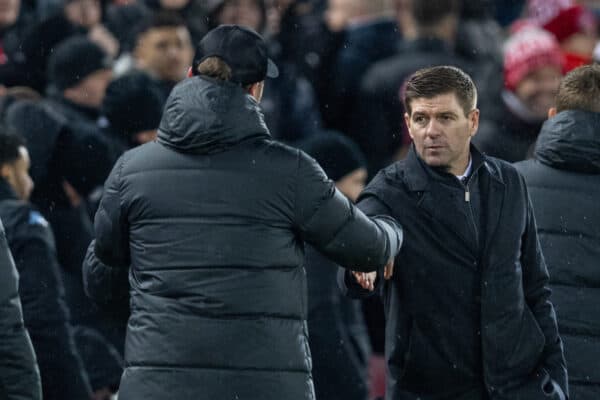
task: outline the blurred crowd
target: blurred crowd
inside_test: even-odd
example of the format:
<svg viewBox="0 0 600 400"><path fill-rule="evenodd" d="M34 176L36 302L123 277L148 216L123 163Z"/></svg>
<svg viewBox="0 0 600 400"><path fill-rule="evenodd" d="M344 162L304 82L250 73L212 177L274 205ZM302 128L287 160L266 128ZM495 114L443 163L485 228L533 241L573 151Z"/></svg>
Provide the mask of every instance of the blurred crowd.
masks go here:
<svg viewBox="0 0 600 400"><path fill-rule="evenodd" d="M483 153L515 163L532 157L535 142L552 106L562 77L576 67L600 61L599 30L600 2L567 0L441 0L431 1L409 0L0 0L0 122L3 132L11 132L27 147L30 179L0 179L0 214L20 277L19 289L25 321L37 356L45 399L108 399L117 392L123 361L124 332L128 314L127 295L118 291L105 297L108 307L100 307L86 296L82 280L82 262L94 234L92 220L102 194L102 185L121 153L156 138L164 104L172 88L187 77L196 44L207 31L221 24L241 24L258 31L269 41L270 55L280 70L279 78L267 80L261 107L272 137L305 150L316 159L347 196L353 200L379 169L404 156L411 143L404 123L402 98L404 81L417 69L437 65L456 65L470 74L477 85L481 124L473 141ZM363 399L381 394L383 330L381 307L374 299L361 306L348 300L335 314L321 313L323 304L340 304L333 277L322 278L325 268L308 268L310 309L309 320L317 399ZM336 376L342 367L348 367L346 384L328 386L319 376ZM13 199L31 202L22 216L10 208ZM2 164L12 159L2 149L16 145L3 137L0 150ZM311 275L330 283L332 287L311 286ZM309 251L310 266L326 263Z"/></svg>

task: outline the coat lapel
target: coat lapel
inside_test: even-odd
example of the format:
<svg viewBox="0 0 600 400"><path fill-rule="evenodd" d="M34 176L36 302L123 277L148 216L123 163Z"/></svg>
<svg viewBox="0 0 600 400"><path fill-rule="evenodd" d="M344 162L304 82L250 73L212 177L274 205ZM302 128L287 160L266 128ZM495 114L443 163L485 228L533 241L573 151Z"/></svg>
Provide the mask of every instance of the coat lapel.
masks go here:
<svg viewBox="0 0 600 400"><path fill-rule="evenodd" d="M485 179L487 182L481 187L487 188L486 192L482 197L483 200L482 205L485 209L486 226L485 233L484 255L487 254L489 247L492 242L502 216L502 211L504 206L505 192L506 186L499 175L499 174L490 163L485 162L484 167L486 169L485 174L481 174L481 179Z"/></svg>
<svg viewBox="0 0 600 400"><path fill-rule="evenodd" d="M451 232L471 251L477 253L476 242L470 227L466 223L466 216L461 207L457 207L457 202L464 201L462 197L460 199L445 197L449 193L446 191L436 190L436 185L441 185L444 183L438 182L427 172L417 156L413 145L407 156L407 168L409 172L405 177L409 190L413 192L418 192L420 196L417 204L420 210L432 219L432 223L441 225L447 230Z"/></svg>

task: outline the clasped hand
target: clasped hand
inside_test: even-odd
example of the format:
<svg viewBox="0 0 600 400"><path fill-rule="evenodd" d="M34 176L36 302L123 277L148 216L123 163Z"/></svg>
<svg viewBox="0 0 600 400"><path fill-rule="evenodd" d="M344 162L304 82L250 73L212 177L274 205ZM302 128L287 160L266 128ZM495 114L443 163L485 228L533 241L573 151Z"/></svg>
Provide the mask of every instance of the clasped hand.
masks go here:
<svg viewBox="0 0 600 400"><path fill-rule="evenodd" d="M363 272L351 271L358 284L364 289L371 291L373 291L376 278L377 278L377 271L369 272ZM392 258L386 265L384 268L384 277L387 281L392 277L393 273L394 265L394 259Z"/></svg>

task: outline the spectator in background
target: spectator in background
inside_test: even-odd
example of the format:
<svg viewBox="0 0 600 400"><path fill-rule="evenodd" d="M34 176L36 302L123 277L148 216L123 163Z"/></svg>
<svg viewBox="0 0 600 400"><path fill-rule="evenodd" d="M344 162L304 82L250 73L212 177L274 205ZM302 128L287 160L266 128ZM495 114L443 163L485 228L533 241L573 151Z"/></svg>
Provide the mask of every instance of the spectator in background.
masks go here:
<svg viewBox="0 0 600 400"><path fill-rule="evenodd" d="M30 27L26 34L21 38L24 57L22 68L26 71L29 80L23 84L33 88L42 94L46 91L48 82L48 62L53 53L64 40L77 35L84 35L97 44L108 54L114 58L119 53L119 43L109 31L102 25L102 8L99 0L66 0L58 13Z"/></svg>
<svg viewBox="0 0 600 400"><path fill-rule="evenodd" d="M264 32L267 20L266 8L264 0L214 0L209 2L209 27L212 29L221 24L236 24L249 27L257 32Z"/></svg>
<svg viewBox="0 0 600 400"><path fill-rule="evenodd" d="M361 82L361 90L358 96L360 111L356 113L351 131L366 155L371 176L405 152L410 143L402 117L402 88L405 81L413 73L421 68L438 65L454 65L469 70L469 63L453 51L460 10L458 0L441 0L436 2L424 1L414 1L408 5L410 12L404 15L404 37L399 54L374 64L367 72Z"/></svg>
<svg viewBox="0 0 600 400"><path fill-rule="evenodd" d="M101 124L103 133L109 142L111 157L115 162L125 151L142 144L152 141L156 138L165 100L164 95L157 83L145 73L140 71L134 71L112 81L107 88L102 107L102 119Z"/></svg>
<svg viewBox="0 0 600 400"><path fill-rule="evenodd" d="M19 273L19 291L23 306L23 317L33 344L40 370L43 398L47 400L71 399L76 400L89 400L91 396L91 389L81 360L74 342L73 333L68 310L64 302L64 290L57 261L52 233L48 224L42 216L28 201L34 185L28 173L30 164L29 155L22 139L18 136L1 132L0 137L0 217L5 223L6 237Z"/></svg>
<svg viewBox="0 0 600 400"><path fill-rule="evenodd" d="M549 33L533 26L524 26L509 37L504 46L504 81L505 89L502 93L502 112L482 121L479 132L474 141L485 154L511 162L521 161L531 156L534 144L542 124L546 118L547 110L554 105L555 98L562 75L563 61L562 53L556 39Z"/></svg>
<svg viewBox="0 0 600 400"><path fill-rule="evenodd" d="M189 31L184 21L177 14L165 12L147 16L136 28L137 32L135 39L135 43L132 53L136 68L147 73L157 81L161 88L165 101L174 86L185 78L193 57L193 48Z"/></svg>
<svg viewBox="0 0 600 400"><path fill-rule="evenodd" d="M154 14L164 12L177 14L183 19L190 33L192 39L192 43L197 43L209 29L209 23L207 13L207 3L212 0L138 0L145 4Z"/></svg>
<svg viewBox="0 0 600 400"><path fill-rule="evenodd" d="M32 22L21 12L21 0L0 0L0 88L28 84L29 77L24 70L25 55L23 53L21 47L23 35Z"/></svg>
<svg viewBox="0 0 600 400"><path fill-rule="evenodd" d="M131 2L114 2L108 5L106 15L106 26L118 39L121 45L122 53L130 52L135 44L135 29L131 29L141 21L153 15L164 13L177 14L185 23L190 33L192 43L198 42L206 32L209 20L207 13L207 8L211 1L201 0L136 0Z"/></svg>
<svg viewBox="0 0 600 400"><path fill-rule="evenodd" d="M363 76L369 67L377 61L391 56L397 53L400 36L396 22L386 0L330 0L325 16L329 29L335 32L342 31L342 44L335 55L327 75L330 85L325 97L321 99L321 110L325 128L338 130L346 134L351 133L353 120L347 116L360 112L357 102L360 83Z"/></svg>
<svg viewBox="0 0 600 400"><path fill-rule="evenodd" d="M533 159L515 164L526 179L535 213L540 241L550 274L550 286L553 291L553 302L556 307L559 331L564 342L566 359L569 370L569 386L572 400L594 400L600 398L600 371L598 367L600 348L597 341L600 336L600 269L598 263L600 256L600 209L598 205L600 188L600 66L583 66L572 71L563 79L557 95L556 108L551 108L538 138Z"/></svg>
<svg viewBox="0 0 600 400"><path fill-rule="evenodd" d="M554 35L559 43L565 58L564 71L565 73L579 66L592 63L593 52L598 42L598 26L595 16L589 8L573 0L529 0L527 9L529 18L536 24Z"/></svg>
<svg viewBox="0 0 600 400"><path fill-rule="evenodd" d="M7 243L3 225L0 220L0 398L8 400L42 400L40 377L34 352L31 342L23 321L22 310L18 290L18 274Z"/></svg>
<svg viewBox="0 0 600 400"><path fill-rule="evenodd" d="M321 126L321 118L313 88L305 78L300 75L298 67L288 60L284 59L281 48L275 38L269 42L270 57L277 63L279 70L279 77L266 81L261 104L261 108L267 125L273 138L291 144L296 144L302 140L319 133ZM258 32L263 32L266 25L266 9L264 0L222 0L214 3L214 9L210 10L210 21L215 26L222 24L235 24L248 27Z"/></svg>
<svg viewBox="0 0 600 400"><path fill-rule="evenodd" d="M313 364L312 374L314 382L316 399L341 400L366 400L368 396L368 364L371 352L369 336L362 313L360 301L347 299L340 291L336 283L337 265L312 247L307 246L305 258L305 267L307 274L308 302L308 322L309 342ZM301 148L316 160L341 193L355 202L365 185L367 175L366 162L358 146L345 136L333 131L327 131L301 144Z"/></svg>
<svg viewBox="0 0 600 400"><path fill-rule="evenodd" d="M32 173L36 188L32 195L32 201L41 211L50 223L55 235L59 263L63 269L67 301L75 324L98 324L94 308L82 290L81 266L89 241L92 237L92 225L86 207L86 199L92 191L104 182L112 166L107 145L97 126L100 107L111 73L106 55L99 46L84 37L74 37L63 42L55 51L50 61L50 74L56 93L53 97L40 102L26 101L15 102L7 111L6 120L18 133L27 139L33 160Z"/></svg>

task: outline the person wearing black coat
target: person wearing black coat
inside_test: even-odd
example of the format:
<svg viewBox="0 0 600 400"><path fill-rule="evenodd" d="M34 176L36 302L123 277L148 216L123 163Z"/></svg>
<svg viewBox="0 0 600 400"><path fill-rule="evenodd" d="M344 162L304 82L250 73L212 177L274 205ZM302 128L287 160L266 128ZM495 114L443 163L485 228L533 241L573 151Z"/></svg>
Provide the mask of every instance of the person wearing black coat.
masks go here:
<svg viewBox="0 0 600 400"><path fill-rule="evenodd" d="M600 197L600 116L600 67L587 66L574 70L564 78L557 96L557 109L552 109L548 119L542 127L534 152L534 158L515 165L527 181L538 227L540 243L543 250L550 274L550 286L553 291L553 301L556 306L559 330L564 341L566 358L569 369L569 384L572 400L590 400L600 398L600 372L598 368L600 349L597 343L600 336L600 314L597 307L600 302L600 270L598 263L600 256L600 209L597 202Z"/></svg>
<svg viewBox="0 0 600 400"><path fill-rule="evenodd" d="M382 285L386 316L386 357L388 369L386 400L442 399L479 400L535 400L568 398L567 373L554 310L549 298L548 274L537 236L535 219L524 180L510 164L483 155L469 142L477 128L476 89L471 79L455 67L435 67L419 71L408 81L405 97L407 126L414 141L406 158L393 164L379 173L359 198L358 206L369 215L389 214L402 224L405 236L402 249L396 259L393 279ZM374 285L362 282L364 274L343 273L339 275L342 287L354 296L369 294ZM378 272L366 275L373 279Z"/></svg>
<svg viewBox="0 0 600 400"><path fill-rule="evenodd" d="M0 398L8 400L41 400L41 383L34 351L27 331L24 325L21 304L18 291L18 274L7 243L4 228L0 220Z"/></svg>
<svg viewBox="0 0 600 400"><path fill-rule="evenodd" d="M64 288L60 277L52 233L47 222L38 211L27 202L32 186L28 173L29 157L23 142L18 136L2 133L0 137L0 146L2 150L0 188L0 218L4 221L7 241L13 255L20 276L19 291L23 306L23 318L30 335L39 365L44 399L63 399L86 400L91 398L91 389L77 349L74 342L69 313L64 301Z"/></svg>
<svg viewBox="0 0 600 400"><path fill-rule="evenodd" d="M277 76L276 66L268 61L265 42L257 33L236 25L223 25L208 33L198 46L193 68L194 76L176 85L166 104L157 140L126 152L116 164L105 185L105 192L95 219L95 257L105 265L96 272L109 278L111 271L129 269L131 315L128 322L125 355L126 368L121 381L119 399L137 399L314 399L306 322L306 281L303 263L305 241L341 264L365 271L384 266L396 253L401 243L401 229L390 217L368 219L338 192L312 158L297 150L271 140L258 105L265 76Z"/></svg>

